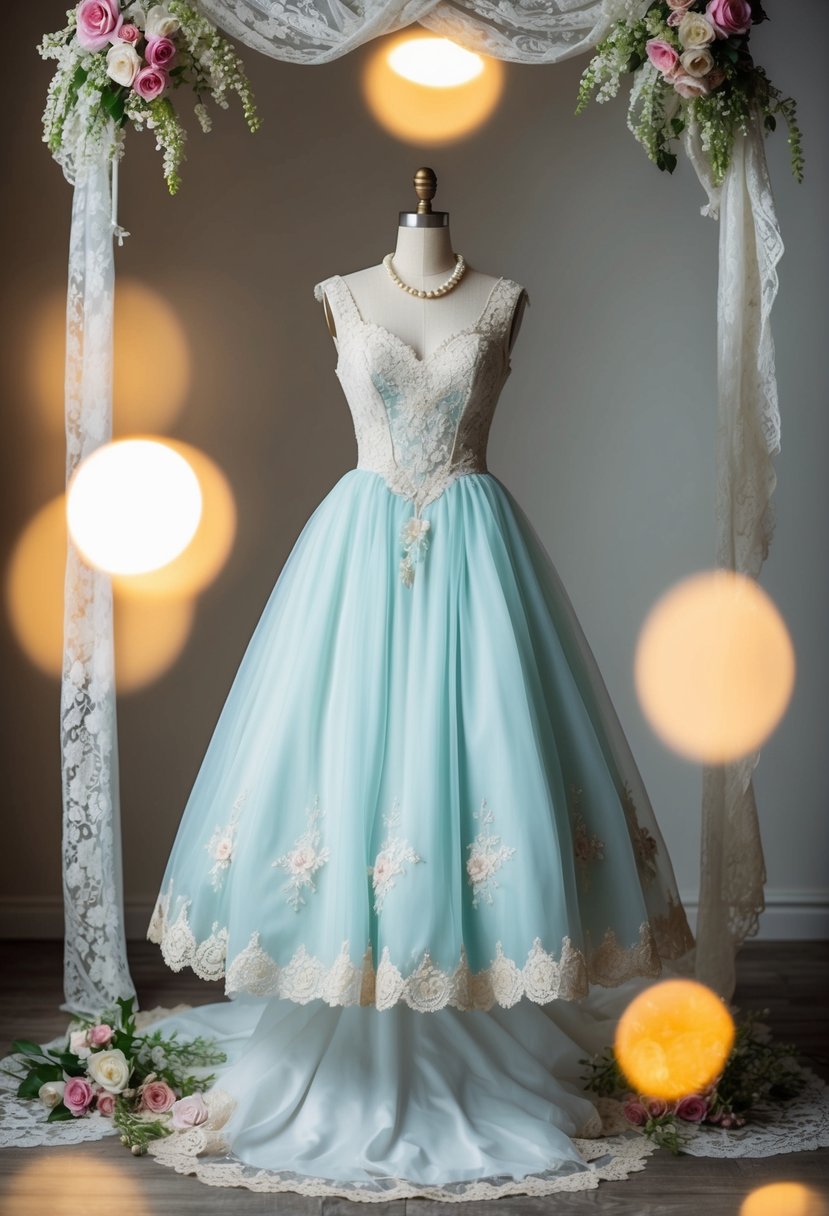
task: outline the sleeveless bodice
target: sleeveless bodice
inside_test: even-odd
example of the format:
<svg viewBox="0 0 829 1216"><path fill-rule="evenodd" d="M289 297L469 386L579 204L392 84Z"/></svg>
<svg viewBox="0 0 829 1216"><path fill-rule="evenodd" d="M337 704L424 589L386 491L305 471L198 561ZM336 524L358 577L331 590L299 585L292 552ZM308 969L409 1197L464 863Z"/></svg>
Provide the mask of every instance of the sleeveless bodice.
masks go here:
<svg viewBox="0 0 829 1216"><path fill-rule="evenodd" d="M420 514L425 506L439 497L458 476L487 471L486 452L489 430L498 398L510 371L509 338L512 318L523 287L508 278L498 278L477 321L447 338L421 359L410 345L382 325L364 320L343 277L335 275L316 285L314 292L319 301L325 294L336 323L338 358L336 370L352 415L358 447L358 468L381 474L390 490L411 500L416 510L400 537L403 550L400 572L404 582L412 585L415 564L425 553L430 522Z"/></svg>

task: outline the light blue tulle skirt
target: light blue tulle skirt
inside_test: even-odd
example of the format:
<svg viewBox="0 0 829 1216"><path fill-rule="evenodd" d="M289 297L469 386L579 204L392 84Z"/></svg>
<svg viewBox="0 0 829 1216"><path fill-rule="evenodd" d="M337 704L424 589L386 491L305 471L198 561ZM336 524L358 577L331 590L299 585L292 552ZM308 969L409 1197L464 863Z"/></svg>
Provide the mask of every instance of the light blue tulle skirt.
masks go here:
<svg viewBox="0 0 829 1216"><path fill-rule="evenodd" d="M469 1010L584 997L592 984L615 985L634 975L657 975L663 958L678 957L692 944L670 862L651 807L600 674L553 564L519 504L492 473L461 474L424 510L429 542L410 587L400 578L401 531L413 508L377 474L357 467L343 475L309 518L274 586L236 675L181 819L148 932L174 970L188 965L206 979L225 977L225 991L341 1005Z"/></svg>
<svg viewBox="0 0 829 1216"><path fill-rule="evenodd" d="M582 1087L580 1058L608 1042L625 998L693 945L663 840L604 683L553 565L520 505L489 472L461 475L423 511L429 538L410 587L400 578L401 534L413 508L376 473L356 467L341 478L309 518L277 580L238 670L184 811L148 931L170 966L224 982L230 1001L170 1020L185 1031L215 1030L230 1056L210 1094L209 1123L158 1143L159 1158L210 1183L378 1199L415 1194L454 1198L581 1188L642 1165L619 1166L619 1148L587 1154L579 1137L596 1136L597 1111Z"/></svg>

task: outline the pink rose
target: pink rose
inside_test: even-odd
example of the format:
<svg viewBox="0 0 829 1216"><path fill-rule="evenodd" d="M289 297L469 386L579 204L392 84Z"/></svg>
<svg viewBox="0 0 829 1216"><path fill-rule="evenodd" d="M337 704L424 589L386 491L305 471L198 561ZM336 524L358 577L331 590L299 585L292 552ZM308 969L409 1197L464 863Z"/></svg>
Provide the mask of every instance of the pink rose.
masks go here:
<svg viewBox="0 0 829 1216"><path fill-rule="evenodd" d="M82 0L77 9L77 40L85 49L96 51L100 50L114 39L123 24L123 16L120 14L118 0Z"/></svg>
<svg viewBox="0 0 829 1216"><path fill-rule="evenodd" d="M63 1102L73 1115L77 1117L85 1114L94 1099L94 1091L89 1081L82 1077L72 1077L66 1081L63 1096Z"/></svg>
<svg viewBox="0 0 829 1216"><path fill-rule="evenodd" d="M114 1032L112 1027L107 1024L97 1024L88 1031L88 1040L91 1045L97 1047L105 1047L111 1042Z"/></svg>
<svg viewBox="0 0 829 1216"><path fill-rule="evenodd" d="M136 75L132 86L136 93L145 100L153 100L163 93L167 85L167 74L164 69L148 66L141 69Z"/></svg>
<svg viewBox="0 0 829 1216"><path fill-rule="evenodd" d="M96 1110L106 1117L112 1117L114 1113L116 1095L99 1087L96 1097Z"/></svg>
<svg viewBox="0 0 829 1216"><path fill-rule="evenodd" d="M683 98L690 99L707 95L710 91L709 86L704 78L694 77L688 74L683 73L672 77L672 84L675 89Z"/></svg>
<svg viewBox="0 0 829 1216"><path fill-rule="evenodd" d="M688 1122L699 1123L703 1121L708 1113L709 1105L706 1099L700 1095L695 1094L684 1097L676 1104L675 1113L678 1117Z"/></svg>
<svg viewBox="0 0 829 1216"><path fill-rule="evenodd" d="M152 1081L143 1085L140 1090L141 1097L140 1102L140 1108L158 1114L171 1109L176 1101L176 1094L165 1081Z"/></svg>
<svg viewBox="0 0 829 1216"><path fill-rule="evenodd" d="M148 65L164 69L168 68L176 55L176 44L168 37L149 37L144 54Z"/></svg>
<svg viewBox="0 0 829 1216"><path fill-rule="evenodd" d="M209 1112L203 1097L199 1092L180 1099L175 1102L171 1108L172 1114L171 1124L175 1129L182 1130L197 1126L206 1122Z"/></svg>
<svg viewBox="0 0 829 1216"><path fill-rule="evenodd" d="M748 0L709 0L706 10L706 16L715 29L719 37L726 38L731 36L744 34L749 31L752 21L751 5Z"/></svg>
<svg viewBox="0 0 829 1216"><path fill-rule="evenodd" d="M669 1107L667 1102L662 1099L654 1098L647 1098L644 1103L648 1114L652 1118L659 1118L668 1113Z"/></svg>
<svg viewBox="0 0 829 1216"><path fill-rule="evenodd" d="M643 1126L647 1123L649 1116L648 1111L640 1100L633 1098L629 1098L623 1105L623 1112L624 1116L629 1123L635 1126Z"/></svg>
<svg viewBox="0 0 829 1216"><path fill-rule="evenodd" d="M143 36L141 31L135 24L125 24L120 27L117 36L119 40L132 45L137 44Z"/></svg>
<svg viewBox="0 0 829 1216"><path fill-rule="evenodd" d="M676 51L665 41L658 39L651 39L646 44L646 51L650 61L663 75L669 73L675 68L679 58Z"/></svg>

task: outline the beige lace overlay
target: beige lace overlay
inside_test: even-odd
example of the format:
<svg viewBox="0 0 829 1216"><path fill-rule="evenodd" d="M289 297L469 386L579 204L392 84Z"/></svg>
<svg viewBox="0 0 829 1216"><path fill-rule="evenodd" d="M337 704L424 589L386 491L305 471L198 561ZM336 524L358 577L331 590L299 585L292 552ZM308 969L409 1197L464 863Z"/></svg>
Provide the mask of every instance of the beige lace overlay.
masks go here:
<svg viewBox="0 0 829 1216"><path fill-rule="evenodd" d="M277 996L303 1004L319 998L331 1006L359 1005L387 1009L401 1001L418 1012L433 1012L448 1006L463 1010L486 1010L496 1005L509 1008L525 997L541 1005L556 999L577 1000L588 994L590 985L614 987L635 976L658 976L662 971L661 959L680 957L693 943L681 903L669 902L667 913L642 923L636 943L623 946L610 928L596 947L583 952L565 937L558 956L546 950L537 936L522 962L507 957L499 941L489 967L473 972L463 949L455 967L446 971L437 965L426 951L413 969L404 974L385 947L375 967L371 946L366 947L359 964L353 963L350 942L344 941L335 962L328 965L301 946L287 963L280 965L264 950L258 930L253 932L246 946L229 961L227 957L228 930L215 922L207 939L198 941L189 922L189 901L184 900L174 919L167 919L172 886L157 901L146 937L160 945L165 963L176 972L187 966L206 981L225 977L225 993L247 992L257 996Z"/></svg>

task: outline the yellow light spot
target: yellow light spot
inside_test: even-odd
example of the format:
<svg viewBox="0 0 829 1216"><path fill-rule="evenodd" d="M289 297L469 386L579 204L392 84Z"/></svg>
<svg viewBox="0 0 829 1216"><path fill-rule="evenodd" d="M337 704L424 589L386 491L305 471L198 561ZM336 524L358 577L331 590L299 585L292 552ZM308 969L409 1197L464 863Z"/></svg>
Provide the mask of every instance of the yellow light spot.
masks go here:
<svg viewBox="0 0 829 1216"><path fill-rule="evenodd" d="M397 74L416 84L431 87L453 87L465 84L479 76L484 71L484 61L480 56L461 47L447 38L429 37L410 37L392 48L388 53L388 63Z"/></svg>
<svg viewBox="0 0 829 1216"><path fill-rule="evenodd" d="M829 1205L818 1193L800 1184L792 1182L780 1182L758 1188L747 1196L739 1210L739 1216L827 1216Z"/></svg>
<svg viewBox="0 0 829 1216"><path fill-rule="evenodd" d="M734 1041L735 1031L732 1017L722 1000L705 986L691 980L668 980L649 987L632 1001L620 1019L615 1038L615 1053L622 1071L633 1088L641 1094L671 1100L699 1092L716 1079L723 1069Z"/></svg>
<svg viewBox="0 0 829 1216"><path fill-rule="evenodd" d="M68 487L68 524L74 542L90 564L114 574L139 574L159 567L175 559L189 544L197 529L203 503L198 479L187 461L167 444L151 438L130 438L102 445L80 464Z"/></svg>
<svg viewBox="0 0 829 1216"><path fill-rule="evenodd" d="M640 703L651 726L667 745L686 757L709 763L722 763L743 756L760 746L780 721L792 694L795 674L795 654L785 623L772 601L754 579L723 570L692 575L672 588L656 603L643 624L635 654L635 680Z"/></svg>
<svg viewBox="0 0 829 1216"><path fill-rule="evenodd" d="M175 420L187 396L192 375L189 342L176 312L161 295L138 280L118 276L114 300L113 429L116 435L138 431L162 431ZM66 298L64 292L54 292L46 296L32 322L28 350L31 388L35 406L45 426L53 433L63 432L65 339L66 333Z"/></svg>
<svg viewBox="0 0 829 1216"><path fill-rule="evenodd" d="M130 1177L126 1169L110 1164L94 1152L67 1151L58 1145L32 1153L33 1160L28 1161L9 1180L4 1191L2 1207L3 1216L30 1216L34 1212L49 1212L49 1216L110 1216L114 1210L121 1216L150 1216L150 1210L137 1180Z"/></svg>
<svg viewBox="0 0 829 1216"><path fill-rule="evenodd" d="M193 469L198 479L202 495L202 513L195 535L180 555L161 568L144 574L129 576L116 576L114 584L119 591L128 596L176 597L196 595L215 579L227 561L235 538L237 514L233 492L223 471L207 456L197 448L177 440L167 439L166 444L184 458Z"/></svg>
<svg viewBox="0 0 829 1216"><path fill-rule="evenodd" d="M11 625L20 647L32 663L47 675L58 678L62 668L64 591L67 539L65 498L61 494L39 510L22 532L12 553L6 580L6 600ZM193 619L193 602L188 599L144 601L123 595L115 585L115 665L118 691L124 693L144 687L172 666L187 640Z"/></svg>
<svg viewBox="0 0 829 1216"><path fill-rule="evenodd" d="M480 126L491 116L503 92L504 68L500 61L466 51L445 39L439 39L425 34L399 36L390 44L384 40L368 61L363 80L364 95L371 113L382 126L398 139L420 146L445 144L461 138Z"/></svg>

